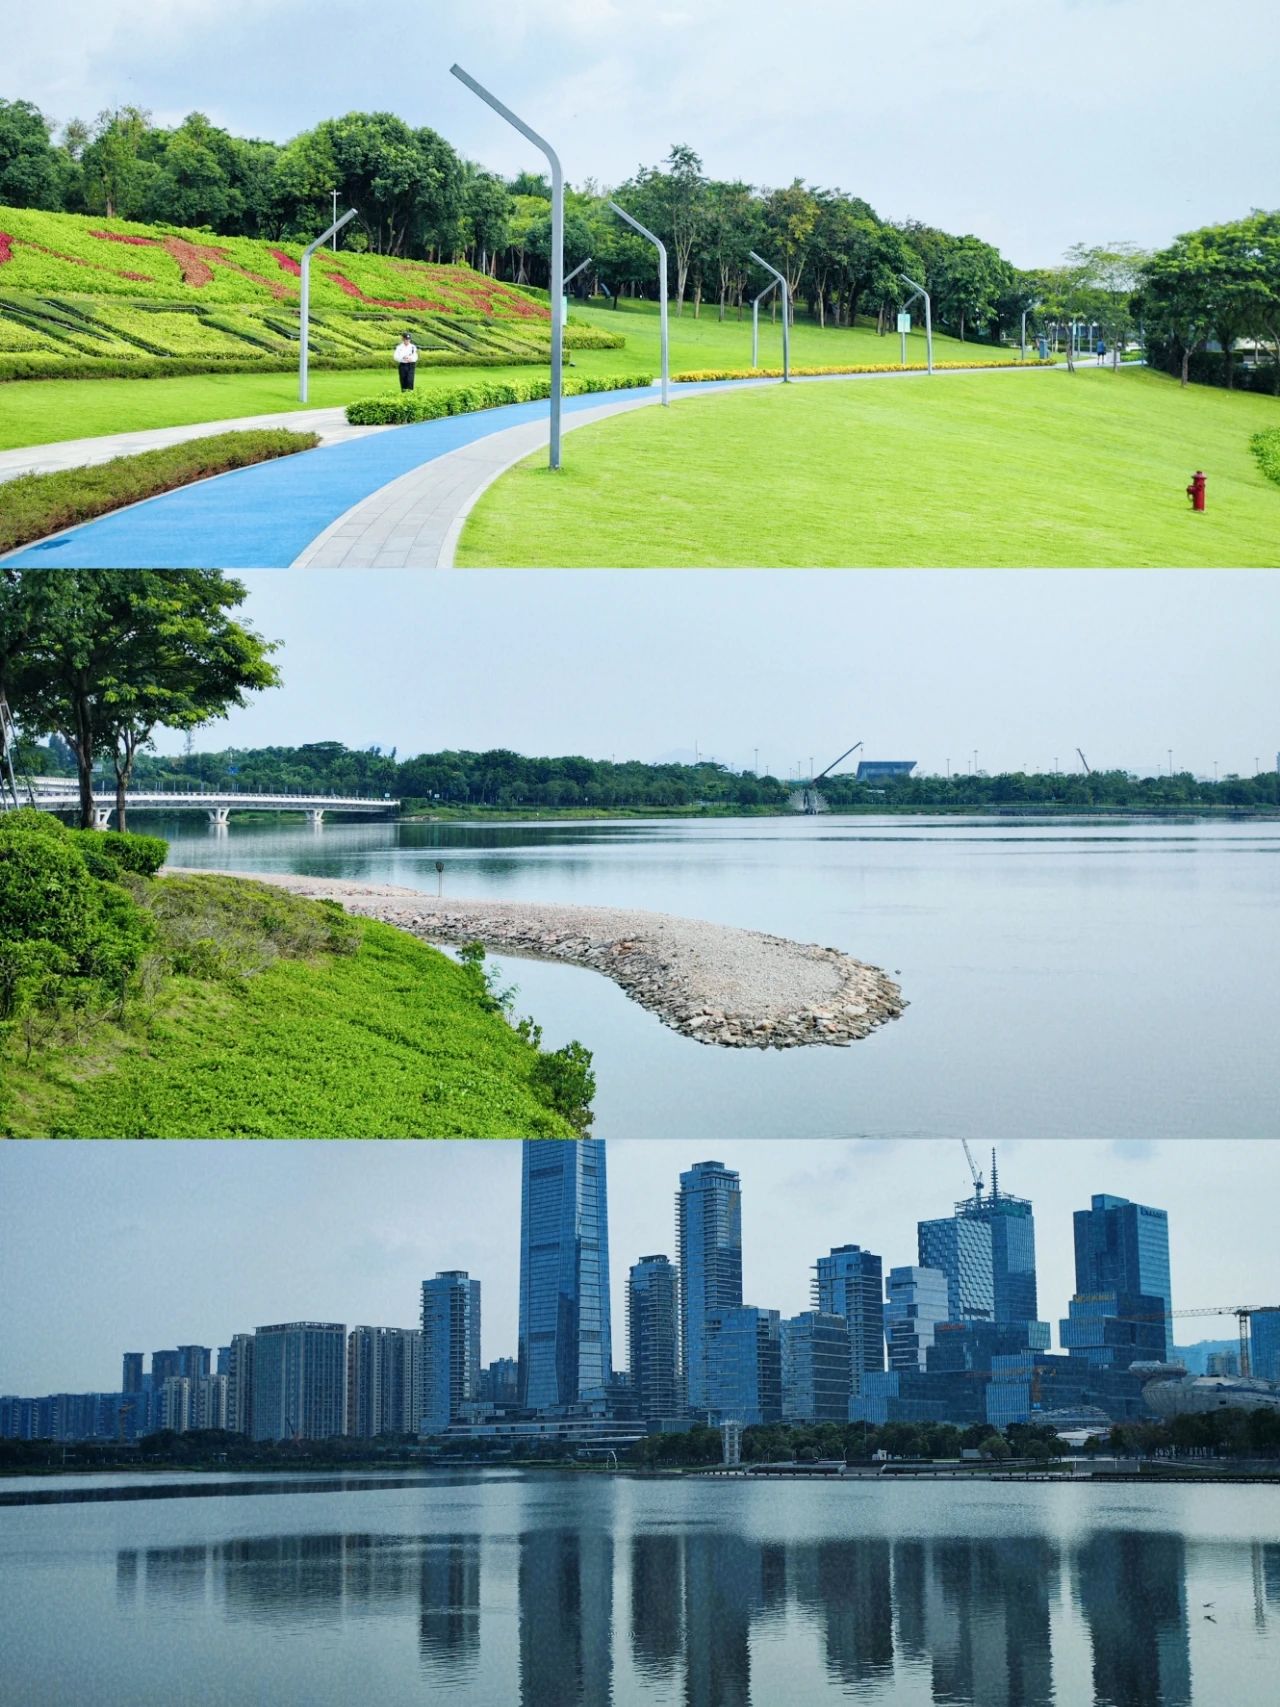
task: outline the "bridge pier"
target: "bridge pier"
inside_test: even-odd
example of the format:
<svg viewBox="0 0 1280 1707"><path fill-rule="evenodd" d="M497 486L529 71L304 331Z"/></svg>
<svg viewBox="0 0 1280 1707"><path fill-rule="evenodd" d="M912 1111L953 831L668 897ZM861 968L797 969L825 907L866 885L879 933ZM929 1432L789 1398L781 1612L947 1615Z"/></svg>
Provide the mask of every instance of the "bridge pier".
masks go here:
<svg viewBox="0 0 1280 1707"><path fill-rule="evenodd" d="M109 806L94 806L94 828L100 830L106 830L109 826L113 808Z"/></svg>
<svg viewBox="0 0 1280 1707"><path fill-rule="evenodd" d="M318 830L322 824L324 816L324 809L314 808L307 811L308 822L312 829Z"/></svg>
<svg viewBox="0 0 1280 1707"><path fill-rule="evenodd" d="M229 821L229 807L220 806L208 808L208 821L212 827L221 828L226 828Z"/></svg>

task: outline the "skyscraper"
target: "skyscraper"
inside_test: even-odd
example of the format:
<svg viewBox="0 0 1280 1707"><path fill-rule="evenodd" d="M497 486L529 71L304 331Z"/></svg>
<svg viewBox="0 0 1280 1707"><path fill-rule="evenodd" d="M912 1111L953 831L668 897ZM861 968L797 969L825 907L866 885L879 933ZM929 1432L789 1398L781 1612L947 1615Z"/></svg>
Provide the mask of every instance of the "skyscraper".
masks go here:
<svg viewBox="0 0 1280 1707"><path fill-rule="evenodd" d="M1037 1320L1037 1294L1033 1208L1030 1201L1000 1191L993 1158L991 1190L985 1198L979 1194L956 1206L956 1216L986 1225L990 1230L991 1247L993 1320L1001 1326Z"/></svg>
<svg viewBox="0 0 1280 1707"><path fill-rule="evenodd" d="M949 1320L960 1321L973 1317L992 1320L995 1311L991 1229L986 1221L955 1214L951 1217L918 1222L918 1266L940 1270L947 1279Z"/></svg>
<svg viewBox="0 0 1280 1707"><path fill-rule="evenodd" d="M347 1434L359 1438L417 1433L421 1407L420 1330L357 1326L349 1332L347 1346Z"/></svg>
<svg viewBox="0 0 1280 1707"><path fill-rule="evenodd" d="M644 1420L679 1417L683 1408L678 1362L679 1332L678 1273L665 1254L643 1257L630 1268L628 1290L628 1368L639 1416Z"/></svg>
<svg viewBox="0 0 1280 1707"><path fill-rule="evenodd" d="M1250 1320L1250 1359L1251 1375L1262 1379L1280 1382L1280 1306L1272 1306L1253 1311Z"/></svg>
<svg viewBox="0 0 1280 1707"><path fill-rule="evenodd" d="M127 1395L137 1394L143 1392L143 1366L144 1354L140 1352L127 1352L123 1353L122 1366L122 1394Z"/></svg>
<svg viewBox="0 0 1280 1707"><path fill-rule="evenodd" d="M466 1271L444 1271L422 1284L421 1327L421 1396L418 1430L425 1435L441 1433L461 1417L465 1406L479 1401L481 1322L480 1281L470 1279Z"/></svg>
<svg viewBox="0 0 1280 1707"><path fill-rule="evenodd" d="M818 1258L812 1288L812 1302L819 1311L846 1318L849 1331L852 1393L860 1391L862 1374L882 1371L884 1367L884 1308L881 1258L855 1244L833 1248L827 1256Z"/></svg>
<svg viewBox="0 0 1280 1707"><path fill-rule="evenodd" d="M253 1437L253 1389L255 1336L250 1333L234 1334L229 1348L228 1367L227 1425L230 1431Z"/></svg>
<svg viewBox="0 0 1280 1707"><path fill-rule="evenodd" d="M853 1389L849 1324L843 1315L814 1310L781 1321L782 1420L797 1423L848 1422L849 1402Z"/></svg>
<svg viewBox="0 0 1280 1707"><path fill-rule="evenodd" d="M340 1323L297 1322L259 1327L255 1333L253 1389L252 1438L261 1440L306 1439L322 1440L343 1435L345 1422L346 1328Z"/></svg>
<svg viewBox="0 0 1280 1707"><path fill-rule="evenodd" d="M949 1320L947 1278L940 1270L915 1266L902 1266L891 1269L887 1278L885 1321L889 1368L893 1370L924 1371L927 1366L927 1350L934 1342L936 1327Z"/></svg>
<svg viewBox="0 0 1280 1707"><path fill-rule="evenodd" d="M704 1161L680 1175L680 1189L676 1202L680 1298L681 1360L687 1404L697 1414L710 1408L706 1323L711 1311L736 1308L742 1304L741 1188L739 1174L717 1161Z"/></svg>
<svg viewBox="0 0 1280 1707"><path fill-rule="evenodd" d="M1095 1194L1089 1209L1074 1212L1076 1295L1069 1307L1071 1321L1082 1323L1082 1332L1089 1333L1088 1324L1108 1320L1129 1325L1107 1329L1097 1348L1118 1352L1095 1361L1123 1361L1126 1346L1132 1347L1134 1359L1162 1360L1168 1356L1173 1336L1167 1212L1107 1194ZM1084 1350L1088 1343L1076 1335L1070 1342L1073 1349ZM1063 1345L1070 1343L1064 1331Z"/></svg>
<svg viewBox="0 0 1280 1707"><path fill-rule="evenodd" d="M603 1399L612 1375L606 1165L605 1142L597 1139L525 1141L523 1146L519 1318L519 1403L537 1411Z"/></svg>
<svg viewBox="0 0 1280 1707"><path fill-rule="evenodd" d="M731 1419L747 1425L779 1421L782 1414L782 1377L780 1312L746 1305L710 1310L704 1321L707 1412L715 1424Z"/></svg>

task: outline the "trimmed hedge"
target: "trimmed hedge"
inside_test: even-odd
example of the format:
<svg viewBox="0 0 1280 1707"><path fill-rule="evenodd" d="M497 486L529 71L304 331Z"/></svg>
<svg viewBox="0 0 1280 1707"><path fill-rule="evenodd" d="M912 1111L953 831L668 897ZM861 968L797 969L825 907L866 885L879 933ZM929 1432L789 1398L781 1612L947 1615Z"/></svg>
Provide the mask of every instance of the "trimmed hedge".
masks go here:
<svg viewBox="0 0 1280 1707"><path fill-rule="evenodd" d="M158 378L213 374L282 373L297 372L298 357L244 356L199 359L162 356L130 358L81 356L71 359L41 352L24 355L0 355L0 381L112 378ZM545 365L548 356L544 349L523 355L509 354L477 355L442 352L420 352L418 366L479 368ZM310 371L367 371L390 363L378 363L371 355L335 358L312 355L309 362Z"/></svg>
<svg viewBox="0 0 1280 1707"><path fill-rule="evenodd" d="M908 363L905 367L895 364L816 366L790 366L791 377L812 377L834 375L876 375L899 372L928 372L927 363ZM671 375L672 383L683 383L763 378L783 378L782 368L724 369L690 370ZM1056 365L1052 359L1033 358L1025 362L996 363L984 362L938 361L933 364L934 370L989 370L994 367L1046 367Z"/></svg>
<svg viewBox="0 0 1280 1707"><path fill-rule="evenodd" d="M1255 434L1249 443L1264 475L1271 480L1280 485L1280 429L1272 429Z"/></svg>
<svg viewBox="0 0 1280 1707"><path fill-rule="evenodd" d="M550 375L525 380L483 382L445 392L404 393L387 397L358 400L346 406L346 419L352 425L408 424L513 404L544 399L550 396ZM566 376L562 382L564 395L570 396L649 387L654 382L650 375L628 375L620 376Z"/></svg>
<svg viewBox="0 0 1280 1707"><path fill-rule="evenodd" d="M276 429L238 431L194 439L160 449L84 467L22 476L0 485L0 554L122 507L210 476L312 448L320 442L315 434Z"/></svg>

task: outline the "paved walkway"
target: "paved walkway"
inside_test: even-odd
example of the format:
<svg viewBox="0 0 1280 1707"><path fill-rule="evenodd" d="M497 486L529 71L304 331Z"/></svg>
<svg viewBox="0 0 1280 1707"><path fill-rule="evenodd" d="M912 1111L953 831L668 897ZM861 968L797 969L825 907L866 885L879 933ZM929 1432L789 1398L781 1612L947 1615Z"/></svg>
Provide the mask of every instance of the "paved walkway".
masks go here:
<svg viewBox="0 0 1280 1707"><path fill-rule="evenodd" d="M44 473L98 464L120 456L138 454L194 439L239 430L285 428L318 434L323 444L341 443L353 438L386 431L383 427L350 427L342 407L329 408L292 411L219 421L109 434L0 451L0 483L28 473Z"/></svg>
<svg viewBox="0 0 1280 1707"><path fill-rule="evenodd" d="M508 467L547 443L548 403L540 401L392 428L347 429L340 410L320 410L77 441L4 455L59 457L54 466L77 466L70 446L92 446L96 462L124 452L126 440L169 442L238 427L300 424L322 416L330 439L319 448L210 478L141 502L18 550L0 562L43 567L120 568L162 567L283 568L292 566L370 568L450 566L466 516L482 492ZM657 385L642 390L564 398L564 430L661 401ZM672 389L672 400L781 382L762 379L684 384ZM889 369L882 373L797 378L799 384L885 379L926 379L926 374ZM935 378L962 377L965 372L1045 373L1054 369L1009 364L982 370L944 370Z"/></svg>

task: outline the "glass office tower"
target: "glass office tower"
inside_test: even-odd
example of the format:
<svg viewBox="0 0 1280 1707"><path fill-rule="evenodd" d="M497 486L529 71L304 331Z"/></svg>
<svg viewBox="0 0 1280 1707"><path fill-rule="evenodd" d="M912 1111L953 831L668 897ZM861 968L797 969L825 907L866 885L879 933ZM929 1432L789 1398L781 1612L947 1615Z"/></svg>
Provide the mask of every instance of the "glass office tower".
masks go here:
<svg viewBox="0 0 1280 1707"><path fill-rule="evenodd" d="M1121 1299L1157 1298L1162 1301L1165 1320L1163 1342L1157 1355L1167 1357L1172 1343L1172 1314L1167 1212L1107 1194L1095 1194L1089 1209L1074 1212L1076 1295L1082 1299L1109 1294Z"/></svg>
<svg viewBox="0 0 1280 1707"><path fill-rule="evenodd" d="M631 1385L640 1417L645 1420L679 1417L683 1410L683 1396L679 1373L679 1315L677 1271L665 1255L644 1256L630 1269L628 1291L628 1363Z"/></svg>
<svg viewBox="0 0 1280 1707"><path fill-rule="evenodd" d="M828 1255L818 1259L810 1299L817 1310L846 1318L849 1331L852 1391L859 1392L863 1374L882 1371L885 1363L884 1314L882 1258L854 1244L833 1248Z"/></svg>
<svg viewBox="0 0 1280 1707"><path fill-rule="evenodd" d="M259 1327L255 1332L252 1437L259 1440L324 1440L345 1434L346 1327L342 1324L299 1322Z"/></svg>
<svg viewBox="0 0 1280 1707"><path fill-rule="evenodd" d="M956 1215L989 1228L991 1243L992 1293L993 1320L1000 1326L1037 1320L1034 1218L1030 1201L1003 1193L994 1184L989 1196L970 1199L956 1205Z"/></svg>
<svg viewBox="0 0 1280 1707"><path fill-rule="evenodd" d="M959 1322L973 1317L993 1321L995 1308L991 1229L986 1220L955 1216L918 1222L918 1266L942 1271L947 1280L949 1320Z"/></svg>
<svg viewBox="0 0 1280 1707"><path fill-rule="evenodd" d="M603 1139L523 1141L518 1364L519 1405L540 1411L604 1398L612 1373L605 1141Z"/></svg>
<svg viewBox="0 0 1280 1707"><path fill-rule="evenodd" d="M739 1174L717 1161L704 1161L680 1175L680 1188L676 1201L680 1296L681 1358L688 1408L695 1413L706 1413L710 1408L706 1321L712 1311L742 1306L741 1184Z"/></svg>
<svg viewBox="0 0 1280 1707"><path fill-rule="evenodd" d="M1280 1383L1280 1306L1272 1306L1253 1311L1250 1320L1250 1363L1252 1376Z"/></svg>
<svg viewBox="0 0 1280 1707"><path fill-rule="evenodd" d="M850 1349L849 1323L843 1315L812 1310L781 1321L782 1418L789 1423L848 1422L850 1401L854 1388Z"/></svg>
<svg viewBox="0 0 1280 1707"><path fill-rule="evenodd" d="M744 1306L710 1310L704 1322L707 1395L706 1411L714 1424L732 1420L747 1425L780 1421L782 1414L782 1364L780 1311Z"/></svg>

